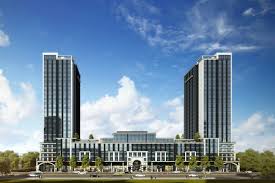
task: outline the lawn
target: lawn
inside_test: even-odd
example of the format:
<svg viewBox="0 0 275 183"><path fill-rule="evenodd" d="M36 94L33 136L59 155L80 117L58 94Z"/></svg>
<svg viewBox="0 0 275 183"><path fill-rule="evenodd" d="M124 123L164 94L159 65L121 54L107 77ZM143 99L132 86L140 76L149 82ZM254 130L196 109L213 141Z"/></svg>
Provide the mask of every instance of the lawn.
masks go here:
<svg viewBox="0 0 275 183"><path fill-rule="evenodd" d="M86 183L90 182L101 183L144 183L275 183L275 180L17 180L13 180L9 179L11 180L0 180L0 183L6 183L4 182L11 183L39 183L48 183L46 182L53 183Z"/></svg>

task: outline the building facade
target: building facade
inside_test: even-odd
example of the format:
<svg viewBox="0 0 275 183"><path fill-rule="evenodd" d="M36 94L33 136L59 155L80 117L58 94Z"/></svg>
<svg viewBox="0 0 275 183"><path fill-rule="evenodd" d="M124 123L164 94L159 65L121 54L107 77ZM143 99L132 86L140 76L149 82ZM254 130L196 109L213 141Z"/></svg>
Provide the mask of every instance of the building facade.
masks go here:
<svg viewBox="0 0 275 183"><path fill-rule="evenodd" d="M202 56L197 63L184 77L184 95L185 93L184 102L185 107L184 110L184 134L186 139L193 139L195 133L199 133L202 138L219 138L220 142L231 142L232 109L232 59L232 53L216 53L215 55L209 56Z"/></svg>
<svg viewBox="0 0 275 183"><path fill-rule="evenodd" d="M44 68L44 122L45 126L44 135L44 141L41 145L40 157L37 165L37 169L48 169L44 165L49 164L55 166L56 157L61 155L64 159L64 164L68 166L70 157L75 156L79 166L84 155L88 155L91 167L94 167L96 158L100 157L103 162L104 170L109 171L168 171L175 170L175 162L178 155L182 156L187 167L191 156L195 156L199 164L203 156L208 156L210 161L214 161L217 156L221 156L225 164L225 169L231 169L230 163L236 165L235 170L239 170L239 164L236 160L234 149L234 144L231 140L231 66L232 53L218 53L212 56L203 56L193 68L185 75L184 80L185 99L184 102L185 108L184 135L184 139L162 138L157 138L155 133L150 133L146 131L119 131L115 133L109 138L93 139L82 140L73 138L75 133L80 134L79 114L80 106L79 102L80 88L80 75L76 66L71 56L58 56L58 54L47 53L43 54ZM202 137L198 140L194 140L194 133L199 133Z"/></svg>
<svg viewBox="0 0 275 183"><path fill-rule="evenodd" d="M80 74L72 56L58 55L58 53L43 53L43 74L44 116L43 115L44 123L44 141L42 144L42 150L40 155L42 160L49 161L55 160L56 154L61 154L67 160L70 155L68 142L70 138L73 138L74 134L80 135Z"/></svg>
<svg viewBox="0 0 275 183"><path fill-rule="evenodd" d="M202 56L197 63L184 77L184 90L185 95L184 100L184 137L187 139L194 139L195 133L199 133L200 137L209 142L206 150L210 154L216 155L211 152L216 152L215 148L220 148L221 156L228 160L234 159L234 144L231 139L232 113L232 53L217 53L213 55Z"/></svg>

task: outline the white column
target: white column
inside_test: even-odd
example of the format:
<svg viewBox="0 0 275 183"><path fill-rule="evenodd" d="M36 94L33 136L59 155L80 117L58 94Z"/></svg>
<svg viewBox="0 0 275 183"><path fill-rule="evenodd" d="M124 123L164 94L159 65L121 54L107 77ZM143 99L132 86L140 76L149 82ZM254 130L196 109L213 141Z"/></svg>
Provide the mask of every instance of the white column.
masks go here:
<svg viewBox="0 0 275 183"><path fill-rule="evenodd" d="M72 156L72 138L70 138L70 157L69 162ZM71 171L72 171L72 170L71 166L69 166Z"/></svg>
<svg viewBox="0 0 275 183"><path fill-rule="evenodd" d="M218 155L219 157L220 146L219 148L220 144L219 139L218 137Z"/></svg>
<svg viewBox="0 0 275 183"><path fill-rule="evenodd" d="M72 156L72 138L70 138L70 159Z"/></svg>
<svg viewBox="0 0 275 183"><path fill-rule="evenodd" d="M240 172L240 164L238 162L237 167L237 172Z"/></svg>
<svg viewBox="0 0 275 183"><path fill-rule="evenodd" d="M38 160L36 158L36 171L40 170L39 169Z"/></svg>
<svg viewBox="0 0 275 183"><path fill-rule="evenodd" d="M206 139L205 138L203 139L204 145L204 157L206 154Z"/></svg>

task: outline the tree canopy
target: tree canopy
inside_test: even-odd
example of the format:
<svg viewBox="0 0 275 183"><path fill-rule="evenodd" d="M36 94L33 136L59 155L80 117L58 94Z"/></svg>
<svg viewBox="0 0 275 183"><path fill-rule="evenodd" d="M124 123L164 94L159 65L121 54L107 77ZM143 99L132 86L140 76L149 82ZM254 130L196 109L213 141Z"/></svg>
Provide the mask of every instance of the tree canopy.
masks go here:
<svg viewBox="0 0 275 183"><path fill-rule="evenodd" d="M63 157L61 156L57 156L56 161L56 169L57 167L60 171L62 169L63 165Z"/></svg>
<svg viewBox="0 0 275 183"><path fill-rule="evenodd" d="M89 137L89 139L94 139L94 138L93 134L90 134Z"/></svg>
<svg viewBox="0 0 275 183"><path fill-rule="evenodd" d="M101 171L103 167L103 163L101 158L100 157L96 157L95 162L95 164L96 168L100 170Z"/></svg>
<svg viewBox="0 0 275 183"><path fill-rule="evenodd" d="M19 163L19 159L20 161L19 155L13 151L7 150L8 151L0 152L0 158L2 158L2 160L5 159L9 160L4 162L9 164L8 166L9 168L14 170L17 169L18 169Z"/></svg>
<svg viewBox="0 0 275 183"><path fill-rule="evenodd" d="M77 160L75 156L73 156L70 158L70 162L69 163L72 170L74 170L75 167L76 169L77 164Z"/></svg>
<svg viewBox="0 0 275 183"><path fill-rule="evenodd" d="M177 168L177 169L182 170L182 169L184 166L183 160L183 156L179 155L176 156L175 164Z"/></svg>
<svg viewBox="0 0 275 183"><path fill-rule="evenodd" d="M219 171L223 168L224 164L222 157L218 156L215 157L214 165L218 170Z"/></svg>
<svg viewBox="0 0 275 183"><path fill-rule="evenodd" d="M87 154L86 153L82 159L82 165L81 165L84 170L88 167L89 167L89 155Z"/></svg>
<svg viewBox="0 0 275 183"><path fill-rule="evenodd" d="M194 140L197 142L199 142L201 137L200 136L200 135L197 131L194 135Z"/></svg>
<svg viewBox="0 0 275 183"><path fill-rule="evenodd" d="M201 160L201 166L204 172L205 172L206 169L210 167L209 157L207 156L203 156Z"/></svg>
<svg viewBox="0 0 275 183"><path fill-rule="evenodd" d="M197 161L196 156L191 156L189 162L189 167L192 171L193 170L197 168Z"/></svg>
<svg viewBox="0 0 275 183"><path fill-rule="evenodd" d="M74 133L74 136L73 137L77 140L81 139L80 138L78 133Z"/></svg>
<svg viewBox="0 0 275 183"><path fill-rule="evenodd" d="M11 168L11 164L9 159L8 158L0 157L0 173L2 174L6 174L10 173Z"/></svg>
<svg viewBox="0 0 275 183"><path fill-rule="evenodd" d="M37 152L30 152L26 153L21 156L20 156L16 153L14 151L8 150L7 151L1 152L0 153L0 171L2 174L6 174L8 173L12 170L24 169L29 171L31 169L35 169L36 163L36 159L39 157L39 153Z"/></svg>
<svg viewBox="0 0 275 183"><path fill-rule="evenodd" d="M252 149L248 149L244 152L237 153L237 158L240 160L241 170L246 171L250 171L257 172L261 170L261 154L258 152Z"/></svg>
<svg viewBox="0 0 275 183"><path fill-rule="evenodd" d="M36 164L36 160L39 156L39 153L37 152L29 152L24 154L23 154L21 158L22 166L25 169L35 169Z"/></svg>
<svg viewBox="0 0 275 183"><path fill-rule="evenodd" d="M261 153L252 149L248 149L244 152L241 152L237 153L237 157L240 162L241 169L242 171L246 171L261 172L262 176L266 176L275 175L275 156L272 152L268 151L267 151Z"/></svg>

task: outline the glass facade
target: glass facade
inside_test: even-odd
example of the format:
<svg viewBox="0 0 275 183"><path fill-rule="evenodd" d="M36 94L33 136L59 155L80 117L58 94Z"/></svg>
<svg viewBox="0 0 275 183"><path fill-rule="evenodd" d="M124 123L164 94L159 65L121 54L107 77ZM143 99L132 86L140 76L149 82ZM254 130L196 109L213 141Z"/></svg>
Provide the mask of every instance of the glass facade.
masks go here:
<svg viewBox="0 0 275 183"><path fill-rule="evenodd" d="M184 80L184 96L185 94L184 100L184 104L185 108L184 113L184 133L185 139L192 139L194 138L194 134L199 131L198 114L198 69L198 65L196 65L185 75Z"/></svg>
<svg viewBox="0 0 275 183"><path fill-rule="evenodd" d="M231 84L231 70L232 54L224 53L217 53L216 55L210 56L203 56L193 68L185 75L184 80L184 134L186 139L193 139L196 132L199 132L203 138L219 138L219 142L231 142L231 91L232 93ZM199 98L200 92L202 92L202 98ZM199 129L200 124L202 124L203 128ZM200 119L198 115L204 116ZM199 107L203 104L202 108Z"/></svg>
<svg viewBox="0 0 275 183"><path fill-rule="evenodd" d="M84 155L88 154L91 165L95 162L96 157L100 157L106 165L110 165L110 163L124 163L125 165L138 159L142 159L148 166L152 163L170 163L175 161L177 155L183 156L184 161L188 162L191 156L196 156L199 162L204 155L210 156L209 157L212 162L218 154L226 161L234 161L234 143L220 143L218 138L206 138L199 142L181 139L182 140L172 140L168 138L166 141L158 142L159 138L157 138L152 142L126 142L122 137L121 141L116 138L120 135L132 135L137 133L142 134L145 139L148 134L155 135L155 133L140 132L134 131L127 131L121 132L121 131L113 134L113 138L108 138L107 142L105 138L98 140L88 140L72 141L72 155L76 156L77 160L81 162ZM53 144L45 144L41 150L41 152L46 152L42 156L43 159L48 160L53 157L53 154L55 150L56 144L52 143ZM69 145L67 140L63 140L62 144L63 156L67 153L66 155L69 156Z"/></svg>
<svg viewBox="0 0 275 183"><path fill-rule="evenodd" d="M218 138L222 142L231 142L231 55L220 55L215 59L210 59L204 60L204 138Z"/></svg>
<svg viewBox="0 0 275 183"><path fill-rule="evenodd" d="M57 145L55 150L56 154L63 154L66 158L68 153L62 149L68 149L68 142L65 140L57 140L60 138L72 138L74 133L78 133L80 136L80 75L78 71L77 67L74 63L72 56L60 56L56 53L44 53L43 56L43 64L44 98L44 143L56 143Z"/></svg>
<svg viewBox="0 0 275 183"><path fill-rule="evenodd" d="M156 138L156 133L149 133L145 131L119 131L113 134L113 138L103 138L98 141L84 141L86 140L73 142L73 153L81 162L81 153L86 152L90 152L90 160L91 162L95 161L96 155L102 158L104 162L127 162L127 158L131 158L136 157L141 157L146 158L146 162L163 161L174 161L176 154L176 146L174 143L174 139L170 138L165 139L163 138ZM127 152L129 153L127 157Z"/></svg>

